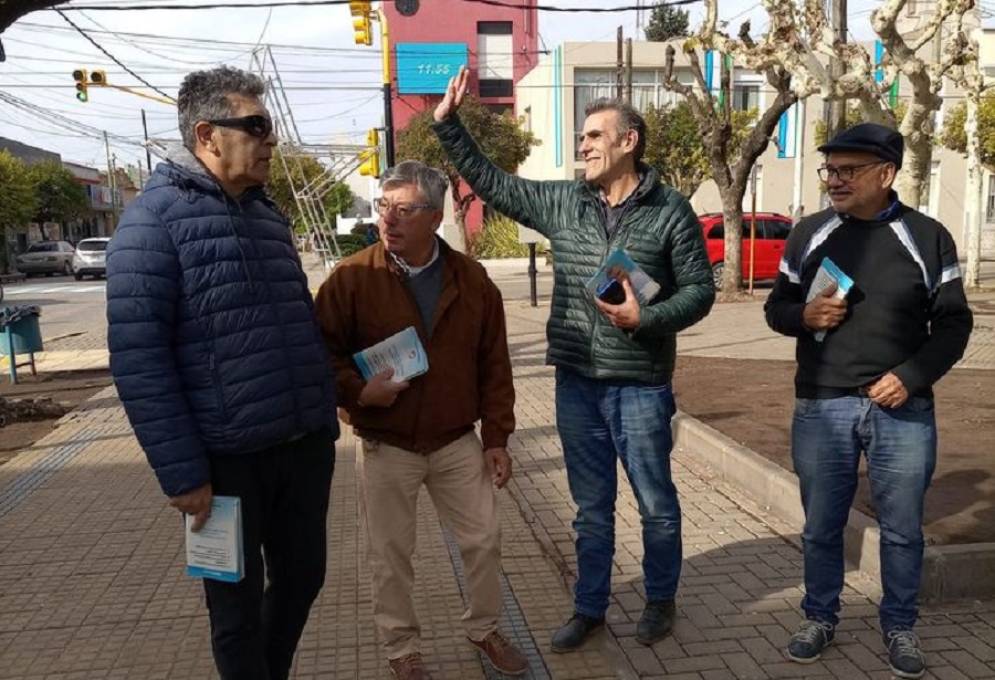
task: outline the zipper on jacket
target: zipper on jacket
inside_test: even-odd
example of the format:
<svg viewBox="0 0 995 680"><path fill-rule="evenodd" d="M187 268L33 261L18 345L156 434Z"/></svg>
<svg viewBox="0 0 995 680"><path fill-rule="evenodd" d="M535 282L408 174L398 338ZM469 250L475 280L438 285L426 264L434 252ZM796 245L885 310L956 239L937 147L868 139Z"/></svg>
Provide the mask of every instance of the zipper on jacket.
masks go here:
<svg viewBox="0 0 995 680"><path fill-rule="evenodd" d="M605 246L601 262L598 266L600 268L608 258L614 246L621 240L620 237L623 233L628 231L629 225L625 219L632 211L627 208L624 212L613 234L608 235L604 225L599 225L599 232L603 237ZM595 349L603 319L603 315L595 304L594 314L595 314L594 324L589 351L589 364L593 370L595 367ZM595 200L601 200L600 197Z"/></svg>

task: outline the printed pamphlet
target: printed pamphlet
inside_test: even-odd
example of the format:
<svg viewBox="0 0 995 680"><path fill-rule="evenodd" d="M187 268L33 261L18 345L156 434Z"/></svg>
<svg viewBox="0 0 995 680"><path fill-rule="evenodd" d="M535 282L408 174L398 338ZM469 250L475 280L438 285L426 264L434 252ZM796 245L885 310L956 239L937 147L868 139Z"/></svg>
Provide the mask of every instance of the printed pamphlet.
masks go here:
<svg viewBox="0 0 995 680"><path fill-rule="evenodd" d="M586 287L592 295L597 296L599 290L603 290L603 286L611 279L621 280L627 277L641 305L647 305L659 294L661 287L644 270L637 265L625 251L619 248L610 255L591 279L586 283Z"/></svg>
<svg viewBox="0 0 995 680"><path fill-rule="evenodd" d="M410 326L402 331L352 356L364 379L368 380L391 367L394 372L392 379L395 382L402 382L426 373L429 367L425 350L414 327Z"/></svg>
<svg viewBox="0 0 995 680"><path fill-rule="evenodd" d="M823 291L835 283L837 287L833 297L837 299L845 299L854 283L850 277L843 272L828 257L824 257L809 289L806 299L806 304L811 301ZM813 334L816 342L822 342L826 335L827 331L818 331Z"/></svg>
<svg viewBox="0 0 995 680"><path fill-rule="evenodd" d="M188 575L199 578L207 578L229 582L239 582L244 576L244 559L242 517L239 497L227 496L214 496L212 500L211 515L199 532L192 532L193 515L186 515L186 558Z"/></svg>

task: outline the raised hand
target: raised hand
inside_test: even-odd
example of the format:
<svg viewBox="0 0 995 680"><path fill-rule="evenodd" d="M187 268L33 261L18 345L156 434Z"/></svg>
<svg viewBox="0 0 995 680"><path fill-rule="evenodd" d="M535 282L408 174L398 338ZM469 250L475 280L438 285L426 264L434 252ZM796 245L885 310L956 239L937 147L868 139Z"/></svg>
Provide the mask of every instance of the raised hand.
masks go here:
<svg viewBox="0 0 995 680"><path fill-rule="evenodd" d="M458 110L465 96L468 87L469 79L469 72L465 66L461 66L457 75L449 80L446 92L443 98L436 108L434 114L434 118L436 122L441 122L447 118Z"/></svg>

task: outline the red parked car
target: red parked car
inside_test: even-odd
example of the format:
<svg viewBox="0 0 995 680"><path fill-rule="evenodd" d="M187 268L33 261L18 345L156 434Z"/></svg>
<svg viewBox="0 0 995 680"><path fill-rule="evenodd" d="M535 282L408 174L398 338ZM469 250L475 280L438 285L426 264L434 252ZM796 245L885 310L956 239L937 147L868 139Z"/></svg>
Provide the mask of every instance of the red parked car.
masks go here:
<svg viewBox="0 0 995 680"><path fill-rule="evenodd" d="M784 245L792 226L791 218L775 213L757 213L756 214L756 226L754 260L754 280L771 280L777 277L779 263L784 251ZM708 255L712 268L715 285L719 289L724 268L724 230L723 215L718 212L698 216L705 236ZM742 249L742 277L747 280L749 274L749 253L751 212L743 215Z"/></svg>

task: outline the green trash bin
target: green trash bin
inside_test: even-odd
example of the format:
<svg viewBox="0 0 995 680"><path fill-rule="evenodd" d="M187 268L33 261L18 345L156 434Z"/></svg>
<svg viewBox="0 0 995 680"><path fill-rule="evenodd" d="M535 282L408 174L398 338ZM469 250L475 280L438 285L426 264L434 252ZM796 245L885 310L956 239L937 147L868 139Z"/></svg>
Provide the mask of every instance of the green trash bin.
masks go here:
<svg viewBox="0 0 995 680"><path fill-rule="evenodd" d="M13 339L13 350L15 354L28 354L43 351L43 346L38 315L29 315L8 325L0 336L0 354L6 355L10 353L9 340Z"/></svg>

